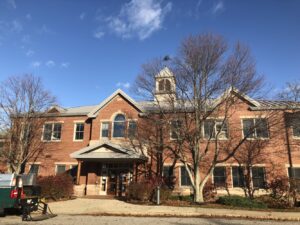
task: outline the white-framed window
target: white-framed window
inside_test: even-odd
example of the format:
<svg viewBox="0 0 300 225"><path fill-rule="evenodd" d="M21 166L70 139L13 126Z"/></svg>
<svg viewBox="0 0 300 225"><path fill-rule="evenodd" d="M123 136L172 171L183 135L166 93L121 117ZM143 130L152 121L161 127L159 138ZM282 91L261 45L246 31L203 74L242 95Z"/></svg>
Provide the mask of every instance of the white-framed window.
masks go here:
<svg viewBox="0 0 300 225"><path fill-rule="evenodd" d="M39 164L31 164L30 166L29 173L36 174L37 175L39 171Z"/></svg>
<svg viewBox="0 0 300 225"><path fill-rule="evenodd" d="M135 137L136 136L137 126L137 122L133 120L130 120L128 123L128 138L132 138L131 139Z"/></svg>
<svg viewBox="0 0 300 225"><path fill-rule="evenodd" d="M74 140L77 141L82 141L84 138L84 122L77 122L79 123L75 123L74 128Z"/></svg>
<svg viewBox="0 0 300 225"><path fill-rule="evenodd" d="M43 141L57 141L61 140L61 134L62 124L60 123L45 123L43 129Z"/></svg>
<svg viewBox="0 0 300 225"><path fill-rule="evenodd" d="M57 164L56 167L56 171L55 169L56 174L61 174L65 172L66 172L67 169L65 164Z"/></svg>
<svg viewBox="0 0 300 225"><path fill-rule="evenodd" d="M180 131L182 127L182 121L178 120L174 120L170 122L170 139L172 140L176 140L180 139Z"/></svg>
<svg viewBox="0 0 300 225"><path fill-rule="evenodd" d="M246 119L242 119L243 131L243 137L246 137L250 139L254 139L258 138L261 139L265 139L269 138L269 134L268 130L267 119L265 118L244 118Z"/></svg>
<svg viewBox="0 0 300 225"><path fill-rule="evenodd" d="M109 124L111 123L107 122L102 122L101 125L101 137L104 138L108 138L109 136Z"/></svg>
<svg viewBox="0 0 300 225"><path fill-rule="evenodd" d="M232 184L234 188L239 187L241 188L245 186L244 169L244 167L240 166L232 166L231 168L232 180Z"/></svg>
<svg viewBox="0 0 300 225"><path fill-rule="evenodd" d="M252 167L252 177L253 187L256 188L262 189L265 188L266 184L266 178L265 167Z"/></svg>
<svg viewBox="0 0 300 225"><path fill-rule="evenodd" d="M205 121L204 120L203 131L205 140L206 139L215 139L218 133L218 139L228 139L228 133L227 122L222 120L218 120L209 119Z"/></svg>
<svg viewBox="0 0 300 225"><path fill-rule="evenodd" d="M289 178L299 179L300 181L300 167L296 167L290 168L289 166L288 171Z"/></svg>
<svg viewBox="0 0 300 225"><path fill-rule="evenodd" d="M214 186L217 187L226 187L226 181L227 177L226 172L226 167L224 166L218 166L214 168L213 173L213 178Z"/></svg>
<svg viewBox="0 0 300 225"><path fill-rule="evenodd" d="M180 166L180 185L183 186L191 186L191 181L187 170L186 169L184 165L182 166Z"/></svg>
<svg viewBox="0 0 300 225"><path fill-rule="evenodd" d="M159 81L158 84L158 91L161 92L170 92L171 90L171 81L168 79L163 79Z"/></svg>
<svg viewBox="0 0 300 225"><path fill-rule="evenodd" d="M300 117L295 117L291 119L292 131L294 139L295 138L300 138Z"/></svg>
<svg viewBox="0 0 300 225"><path fill-rule="evenodd" d="M116 138L124 138L125 136L125 131L126 125L125 116L122 114L117 114L115 118L114 117L113 128L113 137Z"/></svg>

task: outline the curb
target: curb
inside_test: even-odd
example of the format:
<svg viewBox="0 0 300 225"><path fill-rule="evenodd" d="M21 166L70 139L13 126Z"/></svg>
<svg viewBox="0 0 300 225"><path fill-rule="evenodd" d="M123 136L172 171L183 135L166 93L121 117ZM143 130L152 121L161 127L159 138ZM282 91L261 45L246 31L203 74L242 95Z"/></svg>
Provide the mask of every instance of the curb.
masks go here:
<svg viewBox="0 0 300 225"><path fill-rule="evenodd" d="M57 215L70 215L68 216L80 215L85 216L83 215L94 216L107 216L128 217L167 217L194 218L210 218L225 219L223 218L230 219L237 219L256 220L262 220L283 221L300 221L300 216L295 218L291 217L287 217L265 216L253 216L245 215L223 214L201 214L197 213L183 214L179 214L157 213L152 214L134 213L112 213L104 212L102 213L88 213L70 214L66 214L62 213Z"/></svg>

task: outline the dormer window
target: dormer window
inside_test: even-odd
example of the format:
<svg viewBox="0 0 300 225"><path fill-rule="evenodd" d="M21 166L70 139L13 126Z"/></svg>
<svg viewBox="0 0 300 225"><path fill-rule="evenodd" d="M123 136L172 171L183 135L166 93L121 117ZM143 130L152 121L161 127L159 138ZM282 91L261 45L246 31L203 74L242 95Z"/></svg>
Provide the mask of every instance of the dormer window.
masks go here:
<svg viewBox="0 0 300 225"><path fill-rule="evenodd" d="M113 136L114 138L125 137L125 116L123 114L120 114L116 115L116 116L114 120L113 131Z"/></svg>
<svg viewBox="0 0 300 225"><path fill-rule="evenodd" d="M169 79L163 79L159 81L158 88L160 92L170 92L171 90L171 83Z"/></svg>

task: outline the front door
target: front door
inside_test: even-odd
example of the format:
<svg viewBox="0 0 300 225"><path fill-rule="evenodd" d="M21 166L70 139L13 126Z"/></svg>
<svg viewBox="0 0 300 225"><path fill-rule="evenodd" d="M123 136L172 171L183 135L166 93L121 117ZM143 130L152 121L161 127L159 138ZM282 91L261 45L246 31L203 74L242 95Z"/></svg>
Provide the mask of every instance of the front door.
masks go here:
<svg viewBox="0 0 300 225"><path fill-rule="evenodd" d="M108 178L108 169L105 164L102 164L100 180L100 193L98 194L103 195L107 195Z"/></svg>

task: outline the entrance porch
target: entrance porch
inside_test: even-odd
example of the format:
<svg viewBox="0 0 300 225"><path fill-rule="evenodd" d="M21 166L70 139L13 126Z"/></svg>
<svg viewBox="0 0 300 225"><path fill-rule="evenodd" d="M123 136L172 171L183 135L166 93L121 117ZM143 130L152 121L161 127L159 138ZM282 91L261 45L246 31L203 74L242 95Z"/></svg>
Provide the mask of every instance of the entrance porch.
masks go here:
<svg viewBox="0 0 300 225"><path fill-rule="evenodd" d="M131 149L122 147L111 143L106 142L87 147L71 154L71 157L75 158L78 162L76 182L75 190L75 194L80 196L84 195L125 196L126 191L129 183L138 179L138 166L146 162L147 158L144 156L135 152Z"/></svg>

